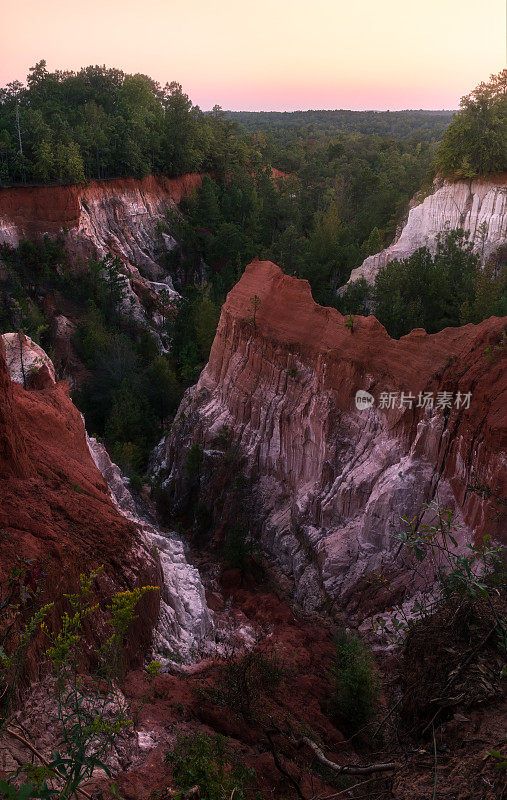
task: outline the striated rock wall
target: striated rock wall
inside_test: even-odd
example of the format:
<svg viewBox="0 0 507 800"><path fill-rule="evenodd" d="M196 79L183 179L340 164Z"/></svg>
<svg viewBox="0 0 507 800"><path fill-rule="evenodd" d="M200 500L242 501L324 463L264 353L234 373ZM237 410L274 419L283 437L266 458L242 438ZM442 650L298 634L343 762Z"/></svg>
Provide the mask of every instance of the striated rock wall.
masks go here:
<svg viewBox="0 0 507 800"><path fill-rule="evenodd" d="M5 355L7 367L12 380L28 387L37 381L37 388L42 388L43 383L50 385L55 383L55 370L52 362L42 348L28 336L21 332L17 333L6 333L1 336L5 349Z"/></svg>
<svg viewBox="0 0 507 800"><path fill-rule="evenodd" d="M85 260L89 257L102 258L108 251L118 256L134 279L140 279L138 268L153 280L164 274L157 261L162 254L171 250L177 242L169 235L158 234L157 225L165 221L165 214L197 189L202 181L201 174L189 174L176 178L149 176L140 180L132 178L95 181L83 185L0 188L0 241L16 247L21 237L32 238L46 234L51 236L65 231L66 247L74 260Z"/></svg>
<svg viewBox="0 0 507 800"><path fill-rule="evenodd" d="M343 317L334 309L316 306L308 283L285 275L271 262L253 261L227 298L208 363L198 382L184 398L173 430L166 440L161 459L171 473L166 485L173 487L184 481L186 450L195 441L211 452L214 438L221 427L227 425L246 460L257 494L258 528L264 549L290 582L295 600L308 609L318 609L331 600L359 617L365 616L372 594L371 577L382 565L393 575L386 605L407 593L406 581L398 557L399 544L390 534L400 529L400 515L414 515L422 504L438 495L442 506L454 509L462 543L486 532L501 535L503 506L490 497L466 489L476 482L505 497L507 379L501 362L506 350L499 343L507 322L497 318L430 336L418 329L396 342L374 317L356 318L352 332L345 327ZM450 408L398 407L401 394L450 392ZM356 408L355 394L359 389L371 393L375 403L362 410ZM380 393L398 393L396 408L381 408ZM469 408L455 406L457 393L472 393ZM251 297L261 298L254 323ZM487 346L497 347L491 360L483 356Z"/></svg>
<svg viewBox="0 0 507 800"><path fill-rule="evenodd" d="M434 253L438 234L448 229L461 228L468 231L475 250L481 257L483 264L491 254L507 241L507 173L496 177L450 183L445 182L421 202L411 207L406 222L392 244L381 252L366 258L362 265L352 271L348 283L352 283L364 277L369 283L373 282L380 268L393 259L405 259L420 247L427 246Z"/></svg>
<svg viewBox="0 0 507 800"><path fill-rule="evenodd" d="M118 466L111 461L103 445L94 438L88 438L88 444L93 460L107 482L113 499L121 513L135 524L139 532L140 543L150 552L156 552L161 564L163 580L159 615L152 643L152 655L164 666L174 666L178 664L187 664L198 659L208 648L208 640L212 639L213 623L207 606L204 587L197 569L188 562L182 540L176 533L162 530L141 517L126 481Z"/></svg>
<svg viewBox="0 0 507 800"><path fill-rule="evenodd" d="M158 331L162 319L161 308L167 305L167 299L177 299L180 295L174 290L173 277L184 282L185 277L177 267L170 273L163 267L165 256L179 245L169 232L166 215L200 186L203 176L199 174L188 174L177 178L150 176L139 180L134 178L94 181L84 185L21 187L0 189L0 242L16 247L22 237L36 239L45 235L54 236L61 234L72 266L78 273L90 258L100 259L109 254L117 255L123 266L125 295L122 305L123 312L143 325L148 325L164 350ZM207 268L203 261L195 276L200 279ZM73 361L70 356L66 367Z"/></svg>
<svg viewBox="0 0 507 800"><path fill-rule="evenodd" d="M47 380L31 382L40 391L24 391L18 384L22 383L17 334L5 334L0 340L0 526L5 533L0 542L0 582L4 580L17 555L47 564L53 597L62 601L64 592L71 590L79 572L105 564L107 590L148 583L161 585L161 598L151 598L142 619L142 633L136 642L138 659L151 643L154 654L164 664L189 662L198 657L213 628L198 570L188 564L182 542L175 534L162 531L140 516L127 484L118 467L112 463L103 445L87 437L82 418L70 400L66 383L55 384L53 366L45 351L23 336L25 371L31 362Z"/></svg>

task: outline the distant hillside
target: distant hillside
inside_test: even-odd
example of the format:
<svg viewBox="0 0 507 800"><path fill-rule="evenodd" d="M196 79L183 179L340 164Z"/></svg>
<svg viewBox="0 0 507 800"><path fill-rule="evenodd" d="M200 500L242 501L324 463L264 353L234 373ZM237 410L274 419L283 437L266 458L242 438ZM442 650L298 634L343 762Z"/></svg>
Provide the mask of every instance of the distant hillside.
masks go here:
<svg viewBox="0 0 507 800"><path fill-rule="evenodd" d="M454 112L449 110L430 111L426 110L413 110L389 112L338 110L310 110L290 112L268 112L226 111L227 118L240 124L249 131L284 129L318 133L322 135L334 135L342 131L356 132L364 134L373 134L403 138L413 135L422 140L435 140L440 139L450 122Z"/></svg>

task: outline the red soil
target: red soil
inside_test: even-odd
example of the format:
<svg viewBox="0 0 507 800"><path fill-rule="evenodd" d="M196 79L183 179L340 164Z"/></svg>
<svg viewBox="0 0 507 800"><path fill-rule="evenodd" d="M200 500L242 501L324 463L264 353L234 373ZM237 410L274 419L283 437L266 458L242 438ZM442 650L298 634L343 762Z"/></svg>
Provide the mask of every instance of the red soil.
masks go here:
<svg viewBox="0 0 507 800"><path fill-rule="evenodd" d="M63 382L38 390L27 391L9 380L2 343L0 354L0 532L0 588L4 588L11 570L18 564L19 558L35 560L46 574L45 590L49 600L55 600L60 607L64 593L75 590L78 575L104 564L104 572L99 581L100 594L105 598L115 591L158 581L158 575L154 567L143 563L135 551L137 529L119 513L111 499L108 489L88 450L82 417L69 399L67 384ZM132 640L131 653L138 662L149 642L158 610L158 593L151 593L146 600L142 615L143 621Z"/></svg>
<svg viewBox="0 0 507 800"><path fill-rule="evenodd" d="M193 173L174 178L159 176L148 176L142 179L124 178L100 181L91 181L87 184L37 186L33 187L17 187L0 189L0 219L16 226L21 235L30 236L46 233L51 234L58 233L63 227L70 228L77 227L80 218L82 201L98 197L139 192L161 198L166 197L177 204L200 186L203 175Z"/></svg>

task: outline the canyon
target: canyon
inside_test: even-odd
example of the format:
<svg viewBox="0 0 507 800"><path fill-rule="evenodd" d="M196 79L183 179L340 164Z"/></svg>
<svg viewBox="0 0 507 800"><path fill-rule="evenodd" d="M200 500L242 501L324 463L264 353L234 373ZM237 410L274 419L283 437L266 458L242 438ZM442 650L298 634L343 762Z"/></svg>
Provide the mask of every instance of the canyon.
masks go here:
<svg viewBox="0 0 507 800"><path fill-rule="evenodd" d="M355 318L352 329L336 310L315 305L308 282L285 275L272 262L253 261L226 299L208 363L196 386L186 392L172 430L158 453L175 506L187 492L184 457L192 443L200 446L212 466L219 432L226 430L246 462L246 476L253 484L256 531L265 554L286 582L289 595L307 612L335 608L359 625L371 614L413 595L417 588L399 555L400 543L392 536L403 528L401 517L431 519L432 510L420 511L422 504L438 499L441 508L453 510L461 547L486 535L498 537L505 533L504 507L496 504L495 497L505 497L506 431L505 319L492 318L476 326L449 328L432 336L418 329L396 342L373 316ZM390 576L389 590L377 588L375 577L382 570ZM373 404L356 408L355 394L367 391ZM419 395L434 397L433 407L417 406Z"/></svg>
<svg viewBox="0 0 507 800"><path fill-rule="evenodd" d="M399 226L394 242L381 252L367 257L361 265L352 271L346 286L363 278L369 283L373 283L379 270L394 259L405 259L420 247L428 247L433 254L436 248L437 237L452 229L461 228L469 234L469 239L484 264L491 255L507 241L507 173L496 176L449 183L437 178L433 185L433 191L421 200L418 194L412 199L406 222Z"/></svg>
<svg viewBox="0 0 507 800"><path fill-rule="evenodd" d="M374 629L373 621L432 589L435 574L415 574L413 557L403 553L397 535L414 518L420 526L435 522L435 503L454 514L458 552L490 535L495 543L505 541L505 509L507 433L506 320L497 318L429 335L420 328L395 341L373 316L346 319L338 311L315 304L308 282L286 275L274 262L254 260L227 296L207 364L196 385L188 389L168 430L152 455L146 486L135 492L99 440L88 436L81 416L46 352L21 332L0 336L0 582L4 585L22 557L43 574L49 596L57 601L50 624L63 612L62 595L73 590L83 566L105 566L97 584L102 609L113 592L149 583L159 588L145 598L126 644L129 670L122 688L135 713L135 724L115 769L122 794L129 800L144 800L153 790L164 792L172 777L164 755L176 743L176 732L219 732L231 738L236 754L257 770L260 788L285 797L287 775L299 762L303 792L332 791L325 778L304 775L308 756L286 731L310 728L335 761L357 761L357 754L325 710L332 690L329 671L336 628L356 628L370 641L386 674L404 672L388 640ZM94 182L84 186L0 190L0 239L14 247L22 236L62 235L74 266L110 253L120 258L141 321L151 320L143 302L164 290L177 297L164 259L176 246L165 217L200 184L201 176ZM286 668L279 691L262 698L277 722L278 757L263 723L239 717L218 698L225 661L260 648L281 658ZM448 221L463 224L465 207L473 236L484 218L488 225L485 257L505 240L505 191L502 184L487 190L480 184L455 189L461 211ZM444 186L413 209L398 243L404 253L433 241L455 201ZM224 538L238 509L231 498L241 485L253 555L243 572L220 562ZM37 718L38 690L27 698L23 723L47 754L54 736ZM419 795L412 790L413 763L398 774L398 798L429 797L426 772ZM58 313L52 320L53 338L69 345L75 323ZM469 725L491 725L486 740L496 742L498 719L476 713ZM197 538L192 521L209 502L207 538ZM13 767L17 751L2 738L0 770ZM36 648L27 667L32 690L40 676ZM190 474L190 454L200 455L197 477ZM170 523L155 508L155 496L172 515ZM163 672L152 677L145 668L154 658ZM235 484L228 484L221 470L228 461ZM251 565L263 567L260 579Z"/></svg>
<svg viewBox="0 0 507 800"><path fill-rule="evenodd" d="M158 605L158 618L145 619L145 630L137 657L143 655L151 642L153 656L165 664L183 664L197 660L203 647L207 649L213 626L198 571L188 563L183 542L173 533L160 530L148 510L142 515L129 489L128 480L111 461L103 444L87 436L82 417L69 399L67 382L56 382L52 362L40 347L22 334L4 334L0 339L0 354L3 372L2 403L6 410L1 433L2 449L12 455L13 464L5 457L4 474L9 476L9 470L30 476L37 475L40 489L34 491L34 509L38 498L47 512L47 521L28 507L13 530L13 497L20 484L2 483L1 495L5 502L0 519L8 539L17 544L24 557L51 564L50 582L59 577L52 590L62 598L77 579L76 571L86 559L92 570L107 562L112 571L114 587L138 585L141 580L159 585L161 592ZM59 488L73 506L72 520L80 518L80 529L90 531L88 536L58 520L52 509ZM34 449L54 467L60 483L55 483L32 455ZM11 554L1 553L1 562L6 574L14 567L16 546ZM101 512L88 503L90 486L94 489L92 496L101 498ZM100 527L108 528L112 523L112 534L98 544ZM111 555L123 536L120 561L111 562ZM55 529L48 539L57 543L59 558L53 552L54 545L46 542L46 532L54 524ZM69 564L65 571L60 567L64 554L68 554ZM33 515L34 521L25 534L20 532ZM34 436L26 461L19 461ZM20 421L18 406L25 411L25 418ZM24 485L24 495L30 492L30 486ZM153 643L149 630L154 626ZM22 388L24 382L31 391ZM46 491L49 499L44 501Z"/></svg>

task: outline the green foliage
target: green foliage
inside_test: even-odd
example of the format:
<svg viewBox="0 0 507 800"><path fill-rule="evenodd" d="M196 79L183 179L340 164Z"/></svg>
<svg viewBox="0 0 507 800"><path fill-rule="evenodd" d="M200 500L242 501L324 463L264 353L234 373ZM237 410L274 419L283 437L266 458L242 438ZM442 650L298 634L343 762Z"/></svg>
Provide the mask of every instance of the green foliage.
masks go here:
<svg viewBox="0 0 507 800"><path fill-rule="evenodd" d="M497 770L507 770L507 757L498 750L491 750L486 752L485 756L492 758L494 763Z"/></svg>
<svg viewBox="0 0 507 800"><path fill-rule="evenodd" d="M198 786L202 800L230 800L232 795L240 800L245 800L247 789L251 787L255 780L255 772L240 762L225 738L219 735L213 737L203 733L196 733L189 736L180 736L174 748L166 757L171 764L174 778L179 788L184 791Z"/></svg>
<svg viewBox="0 0 507 800"><path fill-rule="evenodd" d="M460 311L460 324L466 324L470 322L477 324L491 316L497 316L501 317L507 315L507 272L505 260L496 261L494 256L482 267L477 267L473 280L473 293L471 298L464 301Z"/></svg>
<svg viewBox="0 0 507 800"><path fill-rule="evenodd" d="M432 517L429 522L421 521L416 517L411 519L402 517L407 529L393 535L402 542L405 547L414 554L417 561L429 563L438 577L444 596L462 596L472 600L488 595L488 576L492 576L502 565L503 546L492 544L490 536L485 536L480 544L467 544L465 553L459 551L457 538L459 526L454 522L452 510L441 509L437 500L429 504L423 504L420 509L430 513ZM424 613L426 609L420 608L419 613Z"/></svg>
<svg viewBox="0 0 507 800"><path fill-rule="evenodd" d="M376 276L372 297L374 313L385 326L391 336L398 338L416 327L421 327L431 334L446 327L460 325L465 304L474 303L476 277L479 269L479 258L472 250L472 246L463 230L457 229L438 237L436 253L433 257L427 247L420 248L408 258L401 261L393 260L383 267Z"/></svg>
<svg viewBox="0 0 507 800"><path fill-rule="evenodd" d="M17 788L10 782L0 779L0 789L2 800L32 800L35 798L42 800L55 797L58 793L49 788L46 780L35 783L31 782L23 785Z"/></svg>
<svg viewBox="0 0 507 800"><path fill-rule="evenodd" d="M309 280L317 302L336 305L335 287L344 283L353 267L394 233L397 218L425 176L434 155L435 144L448 121L448 115L435 113L307 112L302 114L232 115L246 126L241 127L218 109L204 115L175 82L162 87L148 77L100 67L87 67L77 72L49 72L43 60L30 70L26 86L16 82L0 90L0 181L12 183L31 181L78 181L122 175L144 176L150 173L180 174L196 170L209 171L196 197L187 200L187 219L178 224L184 245L183 270L190 272L199 265L201 254L214 270L211 302L218 307L253 256L272 258L287 271ZM205 304L197 321L198 340L179 355L185 366L178 373L186 384L193 383L208 346L217 311ZM289 170L289 175L273 181L270 164ZM18 151L17 110L23 144L23 158ZM267 129L261 133L256 126L259 118Z"/></svg>
<svg viewBox="0 0 507 800"><path fill-rule="evenodd" d="M226 707L235 713L249 720L262 718L266 711L266 698L278 688L286 673L286 668L276 648L257 646L238 656L233 647L222 662L216 688L212 692L212 698L215 703Z"/></svg>
<svg viewBox="0 0 507 800"><path fill-rule="evenodd" d="M180 85L174 82L163 87L144 74L131 75L103 66L89 66L76 72L62 71L49 72L43 60L30 69L26 85L16 81L0 89L0 183L52 182L79 183L91 178L108 178L118 176L142 177L152 173L175 175L202 170L228 171L236 162L247 161L252 157L236 135L237 126L219 113L205 114L192 104Z"/></svg>
<svg viewBox="0 0 507 800"><path fill-rule="evenodd" d="M7 720L12 700L17 694L28 652L42 629L46 618L50 615L53 607L53 603L41 604L40 600L44 586L45 574L44 567L41 561L19 557L11 572L0 597L0 634L1 638L0 653L0 722ZM10 644L9 632L19 631L14 643Z"/></svg>
<svg viewBox="0 0 507 800"><path fill-rule="evenodd" d="M167 321L167 328L171 341L172 357L175 367L175 371L180 385L187 386L194 384L207 361L216 330L220 312L219 305L211 296L210 287L201 290L189 285L182 293L182 297L175 305L176 313Z"/></svg>
<svg viewBox="0 0 507 800"><path fill-rule="evenodd" d="M366 315L369 313L369 309L371 290L369 285L364 278L360 279L349 284L341 296L338 301L338 309L342 314L347 315L357 314Z"/></svg>
<svg viewBox="0 0 507 800"><path fill-rule="evenodd" d="M460 110L454 117L445 134L437 154L435 164L437 170L444 176L453 180L474 178L479 175L483 176L504 171L507 167L507 68L496 75L492 75L487 83L483 82L470 93L461 99Z"/></svg>
<svg viewBox="0 0 507 800"><path fill-rule="evenodd" d="M207 361L215 335L220 314L220 311L216 304L211 300L208 293L205 293L196 305L194 311L194 321L195 337L200 358L204 363Z"/></svg>
<svg viewBox="0 0 507 800"><path fill-rule="evenodd" d="M108 768L104 761L122 730L130 724L121 697L116 690L116 682L123 672L122 648L129 627L135 619L135 608L146 593L158 589L149 586L115 594L106 610L107 616L100 626L109 630L109 635L96 651L97 670L84 681L81 672L82 666L90 651L86 636L97 617L99 605L95 597L94 582L101 569L86 575L81 575L77 592L65 595L68 607L63 613L56 629L50 629L45 620L52 605L40 607L21 632L13 653L7 660L11 664L21 651L25 654L35 635L42 633L50 641L45 653L53 669L57 713L52 723L58 727L61 734L59 748L53 752L49 761L41 765L31 763L23 764L0 785L2 796L19 800L26 798L32 800L52 797L64 800L78 797L80 789L100 767L109 775ZM20 784L21 779L28 779L28 783Z"/></svg>
<svg viewBox="0 0 507 800"><path fill-rule="evenodd" d="M252 544L248 537L248 531L242 520L236 520L231 526L227 532L223 548L223 560L226 568L233 569L239 569L242 573L246 571L252 554Z"/></svg>
<svg viewBox="0 0 507 800"><path fill-rule="evenodd" d="M441 509L438 499L421 506L419 513L412 518L402 517L404 529L391 535L401 542L405 549L414 559L414 575L426 575L426 585L422 584L419 595L408 610L401 606L394 610L387 619L383 617L373 618L372 623L374 631L381 630L395 641L403 639L409 627L417 621L432 616L442 603L456 604L464 602L472 605L482 598L488 598L494 588L505 584L504 548L499 544L493 543L490 536L484 536L480 543L467 543L465 547L458 547L459 526L454 522L453 513L448 509ZM467 487L485 497L495 497L498 503L503 501L484 487L478 485ZM384 586L388 583L382 572L377 577ZM505 629L499 628L503 635Z"/></svg>
<svg viewBox="0 0 507 800"><path fill-rule="evenodd" d="M161 672L162 666L160 662L156 660L154 660L147 665L146 669L148 676L152 679Z"/></svg>
<svg viewBox="0 0 507 800"><path fill-rule="evenodd" d="M412 135L420 141L431 140L443 133L451 118L451 112L443 111L408 111L392 112L336 110L311 110L290 112L266 111L253 112L243 111L227 111L227 116L255 134L260 147L274 146L281 137L288 137L293 143L285 164L279 163L279 168L291 171L297 168L301 158L305 141L311 136L315 139L330 138L343 131L402 139Z"/></svg>
<svg viewBox="0 0 507 800"><path fill-rule="evenodd" d="M250 306L252 315L251 320L252 323L255 329L256 326L256 318L257 312L261 305L261 300L259 296L255 294L250 299Z"/></svg>
<svg viewBox="0 0 507 800"><path fill-rule="evenodd" d="M399 215L406 209L410 198L425 178L434 154L434 145L411 138L401 140L335 130L317 135L304 129L299 131L284 123L285 116L276 131L269 136L254 134L247 142L249 147L260 149L262 160L261 168L248 171L241 164L223 176L207 177L194 197L183 204L187 221L178 224L178 233L182 237L186 264L198 266L201 253L214 272L211 281L211 297L219 306L240 276L243 268L254 256L273 260L287 272L309 280L315 300L323 305L338 305L335 289L346 281L352 269L360 264L366 252L374 251L393 235ZM299 151L297 166L285 177L275 180L266 164L273 163L280 165L295 146Z"/></svg>
<svg viewBox="0 0 507 800"><path fill-rule="evenodd" d="M345 723L349 730L354 733L360 730L376 716L381 684L379 674L372 655L357 635L343 631L337 634L335 641L336 652L331 666L330 675L334 688L333 693L329 699L327 709L332 719L339 723Z"/></svg>

